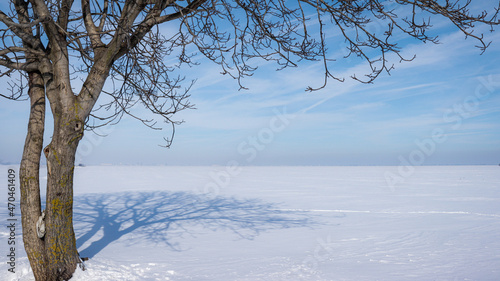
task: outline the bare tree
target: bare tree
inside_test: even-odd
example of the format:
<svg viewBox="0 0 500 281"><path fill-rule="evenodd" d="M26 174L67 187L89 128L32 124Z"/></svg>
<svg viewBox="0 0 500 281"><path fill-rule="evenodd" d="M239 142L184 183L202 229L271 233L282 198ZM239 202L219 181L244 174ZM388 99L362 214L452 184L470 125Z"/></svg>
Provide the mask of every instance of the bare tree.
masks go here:
<svg viewBox="0 0 500 281"><path fill-rule="evenodd" d="M474 32L475 25L498 26L498 6L475 14L470 11L471 1L449 0L438 1L424 0L396 0L392 1L366 0L315 1L305 0L288 1L282 0L211 0L80 0L9 0L9 8L0 11L0 76L9 76L10 92L0 94L5 98L17 100L27 97L32 102L27 135L20 170L23 235L25 246L36 280L66 280L71 277L80 259L76 247L73 226L73 175L76 150L85 130L117 122L127 113L152 128L162 128L154 120L134 115L131 111L132 107L143 106L168 124L179 124L172 116L182 110L193 107L188 101L191 82L184 83L182 76L176 74L180 65L197 65L192 56L201 54L221 67L222 73L234 77L243 88L242 78L255 72L259 59L275 62L279 69L297 66L301 60L318 61L324 68L324 83L307 89L312 90L324 87L330 79L344 81L344 77L336 77L330 71L335 59L328 51L326 38L331 31L340 34L346 43L347 57L356 56L365 60L371 71L362 78L351 77L364 83L370 83L383 72L389 72L393 65L387 58L389 54L395 54L401 60L412 60L399 55L399 45L394 40L396 34L436 43L438 38L427 35L431 27L431 18L446 18L467 36L474 38L483 52L488 46L481 35ZM39 167L42 150L46 157L48 172L45 218L46 232L44 236L37 235L36 223L42 214L39 183ZM42 148L47 98L54 121L54 129L50 145ZM383 32L375 33L368 27L375 22L384 27ZM103 87L110 80L110 87ZM167 138L167 147L172 139Z"/></svg>

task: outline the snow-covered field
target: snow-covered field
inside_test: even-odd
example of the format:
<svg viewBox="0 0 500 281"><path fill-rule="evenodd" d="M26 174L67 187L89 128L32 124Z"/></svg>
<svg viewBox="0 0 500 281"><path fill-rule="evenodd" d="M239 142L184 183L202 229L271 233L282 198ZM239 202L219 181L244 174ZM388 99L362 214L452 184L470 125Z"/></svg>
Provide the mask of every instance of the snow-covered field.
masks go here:
<svg viewBox="0 0 500 281"><path fill-rule="evenodd" d="M86 271L78 270L73 280L218 280L431 280L500 280L500 166L440 166L416 167L411 171L395 167L191 167L93 166L77 168L75 178L75 229L78 247L82 256L91 258L85 263ZM0 230L0 280L33 280L22 245L21 232L16 230L16 274L9 273L6 261L9 232L4 226ZM3 226L7 224L7 166L0 166L0 205L0 217ZM388 175L398 176L398 184L386 179Z"/></svg>

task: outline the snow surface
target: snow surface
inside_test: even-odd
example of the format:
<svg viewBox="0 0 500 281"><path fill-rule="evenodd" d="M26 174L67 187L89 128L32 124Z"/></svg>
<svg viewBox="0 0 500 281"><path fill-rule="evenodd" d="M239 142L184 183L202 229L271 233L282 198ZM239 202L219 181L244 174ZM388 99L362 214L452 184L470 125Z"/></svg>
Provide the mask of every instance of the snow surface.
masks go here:
<svg viewBox="0 0 500 281"><path fill-rule="evenodd" d="M74 221L80 255L91 258L85 262L86 271L78 269L72 280L219 280L442 280L500 280L500 166L442 166L416 167L410 171L395 167L236 167L227 166L197 167L90 166L77 168L75 174ZM16 274L8 273L6 261L8 232L4 226L0 231L0 280L33 280L19 230L16 239L17 252ZM0 184L6 186L8 166L0 166ZM7 203L3 203L0 214L3 226L7 221ZM386 178L388 174L401 176L395 186ZM0 195L1 203L7 200L6 187Z"/></svg>

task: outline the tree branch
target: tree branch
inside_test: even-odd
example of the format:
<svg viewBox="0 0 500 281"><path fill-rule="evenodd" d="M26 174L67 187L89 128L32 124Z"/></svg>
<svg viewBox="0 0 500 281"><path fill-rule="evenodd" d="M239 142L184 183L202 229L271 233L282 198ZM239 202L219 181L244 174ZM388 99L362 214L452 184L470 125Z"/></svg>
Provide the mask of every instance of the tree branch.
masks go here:
<svg viewBox="0 0 500 281"><path fill-rule="evenodd" d="M52 18L49 10L44 0L29 0L38 16L43 19L42 23L44 27L44 30L49 40L50 45L53 49L51 53L60 55L65 53L67 57L67 52L65 44L66 42L65 38L66 34L65 30L60 30L63 28L57 24Z"/></svg>
<svg viewBox="0 0 500 281"><path fill-rule="evenodd" d="M0 11L0 21L1 21L10 28L24 29L25 28L32 28L32 27L37 25L43 21L43 19L41 18L39 18L31 22L23 23L17 23L15 22L8 16L2 11Z"/></svg>
<svg viewBox="0 0 500 281"><path fill-rule="evenodd" d="M27 72L37 71L38 69L38 63L36 62L28 62L24 63L9 61L11 60L0 59L0 65L13 70L19 70Z"/></svg>
<svg viewBox="0 0 500 281"><path fill-rule="evenodd" d="M37 25L45 19L40 18L32 22L22 23L16 23L9 17L4 13L0 10L0 19L12 32L26 43L31 45L34 48L40 49L41 45L39 41L30 33L25 31L26 29L30 31L32 27Z"/></svg>
<svg viewBox="0 0 500 281"><path fill-rule="evenodd" d="M74 0L67 0L65 1L61 1L60 4L59 16L58 17L57 23L60 28L64 30L67 30L69 21L69 17L72 6L74 2Z"/></svg>
<svg viewBox="0 0 500 281"><path fill-rule="evenodd" d="M152 28L153 26L170 21L180 18L193 12L208 0L195 0L187 5L186 7L181 8L178 12L161 16L162 11L165 9L167 3L157 3L154 8L150 11L142 22L138 25L133 33L130 37L130 42L123 42L120 50L118 53L118 57L122 57L126 50L136 46ZM177 4L176 7L180 7Z"/></svg>
<svg viewBox="0 0 500 281"><path fill-rule="evenodd" d="M30 54L38 56L45 56L45 52L41 51L35 49L22 47L17 47L13 46L15 47L9 47L0 51L0 56L6 56L11 53L14 53L23 52L27 54ZM19 60L19 58L20 57L16 56L16 60Z"/></svg>
<svg viewBox="0 0 500 281"><path fill-rule="evenodd" d="M90 5L89 0L82 0L82 10L84 22L87 32L89 38L90 38L92 49L95 51L99 48L105 47L105 45L102 41L100 37L98 28L95 26L90 9Z"/></svg>

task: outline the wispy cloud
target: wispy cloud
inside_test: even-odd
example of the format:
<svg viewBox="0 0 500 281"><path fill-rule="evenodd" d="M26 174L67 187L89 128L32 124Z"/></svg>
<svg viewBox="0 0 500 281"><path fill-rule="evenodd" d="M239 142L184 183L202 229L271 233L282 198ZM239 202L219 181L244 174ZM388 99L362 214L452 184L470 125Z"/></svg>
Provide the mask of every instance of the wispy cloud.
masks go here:
<svg viewBox="0 0 500 281"><path fill-rule="evenodd" d="M183 111L174 118L187 121L177 128L177 136L173 147L167 152L157 146L164 134L160 133L149 134L141 139L146 133L138 122L126 119L106 141L115 145L104 144L94 150L102 154L114 154L118 147L137 147L137 143L144 143L134 157L145 155L141 160L133 159L129 161L148 163L189 163L203 160L202 163L224 163L238 155L237 145L251 137L258 137L258 133L269 126L270 120L276 116L276 110L293 116L286 128L278 133L262 152L263 159L280 158L300 158L309 163L331 164L328 159L333 155L342 155L346 160L350 154L365 153L367 158L382 159L415 149L415 140L431 137L434 129L441 128L449 139L440 149L445 150L449 149L471 151L483 146L491 152L499 151L500 87L489 90L491 95L470 105L474 107L457 127L459 115L455 110L482 84L477 78L500 73L500 33L488 34L495 41L484 55L480 56L473 40L465 40L461 32L451 31L442 36L438 45L404 41L400 53L405 57L417 56L413 61L399 63L399 58L393 54L387 58L396 65L390 76L384 73L373 84L365 85L348 78L356 73L358 77L369 72L366 63L356 58L332 62L330 70L335 72L336 76L347 78L344 83L331 80L325 89L311 93L304 91L309 86L316 87L323 84L324 72L321 64L305 63L297 69L288 69L276 72L273 64L263 63L254 76L243 79L243 84L250 90L240 90L236 80L220 74L220 67L203 59L201 65L191 68L183 68L180 73L186 75L186 79L198 79L191 91L192 100L198 109ZM2 104L5 122L12 120L8 116L13 114L20 118L18 113L14 113ZM340 42L334 42L332 49L342 56ZM451 110L455 119L443 118ZM438 30L445 27L439 21L434 24ZM16 139L23 141L24 133ZM182 158L188 154L189 161ZM165 155L171 158L164 162ZM332 35L331 40L338 39Z"/></svg>

